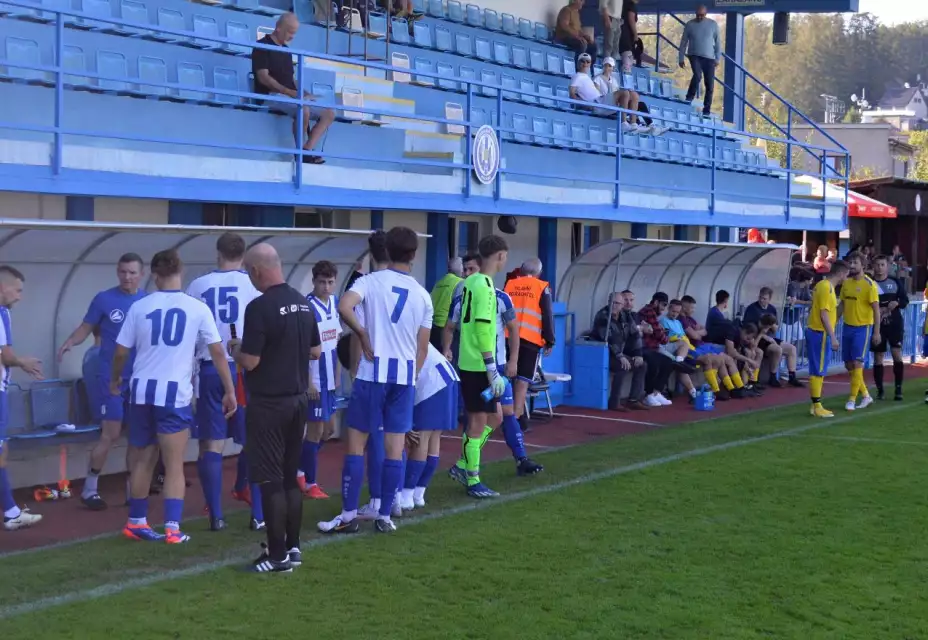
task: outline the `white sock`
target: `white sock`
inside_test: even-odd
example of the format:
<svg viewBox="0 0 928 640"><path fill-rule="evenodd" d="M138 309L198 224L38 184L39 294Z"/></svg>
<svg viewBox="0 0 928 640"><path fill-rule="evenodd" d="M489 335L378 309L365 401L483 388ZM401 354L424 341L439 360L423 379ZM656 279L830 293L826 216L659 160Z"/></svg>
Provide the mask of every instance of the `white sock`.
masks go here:
<svg viewBox="0 0 928 640"><path fill-rule="evenodd" d="M694 388L689 391L689 395L694 398L696 397L697 393L696 389Z"/></svg>
<svg viewBox="0 0 928 640"><path fill-rule="evenodd" d="M683 362L685 358L682 356L677 355L674 359L678 362Z"/></svg>
<svg viewBox="0 0 928 640"><path fill-rule="evenodd" d="M349 522L353 520L357 517L357 510L353 510L349 511L343 511L340 517L343 522Z"/></svg>
<svg viewBox="0 0 928 640"><path fill-rule="evenodd" d="M413 491L413 496L415 500L424 501L424 496L426 491L426 487L416 487Z"/></svg>
<svg viewBox="0 0 928 640"><path fill-rule="evenodd" d="M402 495L402 499L403 503L409 503L413 501L414 489L405 489L405 488L401 490Z"/></svg>
<svg viewBox="0 0 928 640"><path fill-rule="evenodd" d="M85 480L82 492L82 497L89 497L98 493L98 485L99 475L89 472Z"/></svg>
<svg viewBox="0 0 928 640"><path fill-rule="evenodd" d="M298 470L297 474L297 478L300 478L305 477L305 473L302 470Z"/></svg>
<svg viewBox="0 0 928 640"><path fill-rule="evenodd" d="M18 506L15 506L10 509L4 512L4 518L10 519L14 519L20 516L22 512Z"/></svg>
<svg viewBox="0 0 928 640"><path fill-rule="evenodd" d="M381 503L381 499L374 499L372 498L370 502L370 506L372 510L377 511L379 511Z"/></svg>

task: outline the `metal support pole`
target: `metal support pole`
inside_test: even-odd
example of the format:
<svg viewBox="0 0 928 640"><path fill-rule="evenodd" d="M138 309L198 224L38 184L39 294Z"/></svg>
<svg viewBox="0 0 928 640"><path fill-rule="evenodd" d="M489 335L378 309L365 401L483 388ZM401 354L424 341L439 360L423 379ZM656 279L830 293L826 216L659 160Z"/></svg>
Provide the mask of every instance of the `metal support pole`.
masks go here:
<svg viewBox="0 0 928 640"><path fill-rule="evenodd" d="M297 146L297 150L295 176L295 189L300 190L302 186L302 173L303 157L302 153L304 144L305 125L303 104L304 100L304 57L301 52L298 56L297 91L300 102L296 119L297 125L297 134L296 138Z"/></svg>
<svg viewBox="0 0 928 640"><path fill-rule="evenodd" d="M54 175L60 175L63 161L63 138L60 130L63 125L63 100L64 96L63 77L63 59L64 15L60 13L56 15L55 48L55 91L54 124L55 129L54 140L54 150L52 162Z"/></svg>
<svg viewBox="0 0 928 640"><path fill-rule="evenodd" d="M467 82L467 89L465 106L466 110L465 117L465 163L467 167L464 172L464 194L465 198L470 198L472 188L471 181L471 166L473 162L472 153L472 145L473 133L471 112L472 114L473 87L472 83Z"/></svg>

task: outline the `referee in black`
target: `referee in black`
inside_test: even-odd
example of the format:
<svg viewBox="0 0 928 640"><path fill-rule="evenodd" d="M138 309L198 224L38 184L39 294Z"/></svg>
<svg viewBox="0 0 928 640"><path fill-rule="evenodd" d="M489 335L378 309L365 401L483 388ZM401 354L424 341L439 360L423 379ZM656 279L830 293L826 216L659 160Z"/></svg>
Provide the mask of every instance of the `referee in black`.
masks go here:
<svg viewBox="0 0 928 640"><path fill-rule="evenodd" d="M288 572L301 563L300 540L303 495L296 484L308 407L309 361L320 357L320 338L314 316L304 296L285 282L279 257L272 245L261 243L249 249L244 258L244 265L253 284L263 294L245 307L243 339L229 341L229 351L238 366L245 370L245 386L249 396L246 417L246 448L251 482L260 484L267 532L267 549L253 563L252 570L259 573Z"/></svg>

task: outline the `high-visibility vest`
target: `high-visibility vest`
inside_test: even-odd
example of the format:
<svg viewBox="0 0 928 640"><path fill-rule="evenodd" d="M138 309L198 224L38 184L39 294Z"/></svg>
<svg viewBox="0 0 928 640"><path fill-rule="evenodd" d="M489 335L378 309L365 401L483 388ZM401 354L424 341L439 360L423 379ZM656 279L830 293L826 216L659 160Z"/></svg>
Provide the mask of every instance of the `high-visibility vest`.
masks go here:
<svg viewBox="0 0 928 640"><path fill-rule="evenodd" d="M512 279L506 284L504 290L511 298L519 327L519 333L520 339L542 347L546 345L542 335L542 312L540 303L543 294L548 287L548 283L537 278L528 276L523 276Z"/></svg>
<svg viewBox="0 0 928 640"><path fill-rule="evenodd" d="M437 282L431 293L431 297L433 305L433 325L440 327L444 327L446 325L453 296L456 287L459 282L462 282L462 278L452 273L447 273L444 277Z"/></svg>

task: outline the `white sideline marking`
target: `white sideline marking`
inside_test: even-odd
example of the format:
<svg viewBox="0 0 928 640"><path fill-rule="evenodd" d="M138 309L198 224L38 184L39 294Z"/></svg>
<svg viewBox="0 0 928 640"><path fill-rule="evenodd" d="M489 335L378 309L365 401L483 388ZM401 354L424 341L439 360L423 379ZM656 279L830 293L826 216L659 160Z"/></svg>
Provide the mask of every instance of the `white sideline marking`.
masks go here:
<svg viewBox="0 0 928 640"><path fill-rule="evenodd" d="M527 442L523 442L525 447L530 447L540 449L549 449L551 448L545 445L533 444ZM442 438L452 439L460 441L463 439L462 436L450 435L442 435ZM489 442L506 445L507 444L504 440L500 440L491 438L487 441Z"/></svg>
<svg viewBox="0 0 928 640"><path fill-rule="evenodd" d="M555 412L552 414L556 417L578 418L608 421L634 424L653 427L662 427L663 425L656 423L619 418L604 416L597 416L581 414L571 414Z"/></svg>
<svg viewBox="0 0 928 640"><path fill-rule="evenodd" d="M629 473L705 455L800 434L810 431L848 422L861 416L849 415L844 417L830 420L821 419L801 426L775 432L761 436L739 439L668 455L581 476L573 479L528 490L504 495L494 500L475 501L404 520L400 527L410 526L436 519L529 498ZM87 590L82 590L11 606L0 607L0 620L42 611L58 606L110 596L134 589L148 586L169 580L197 575L235 565L245 566L249 558L241 556L192 565L188 568L165 571L137 578L118 581ZM334 535L330 537L318 537L303 543L304 551L359 537ZM879 411L867 412L868 416L886 414L915 406L911 403L896 405Z"/></svg>
<svg viewBox="0 0 928 640"><path fill-rule="evenodd" d="M928 446L928 441L909 441L889 439L879 438L873 438L849 436L834 436L807 434L798 437L832 440L863 443L874 443L900 445Z"/></svg>

